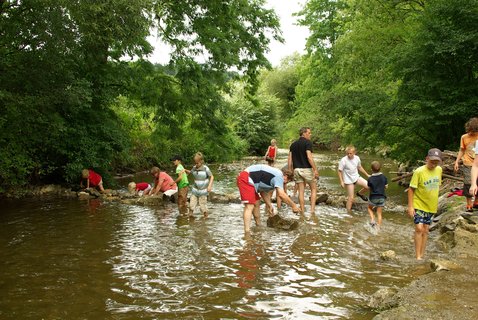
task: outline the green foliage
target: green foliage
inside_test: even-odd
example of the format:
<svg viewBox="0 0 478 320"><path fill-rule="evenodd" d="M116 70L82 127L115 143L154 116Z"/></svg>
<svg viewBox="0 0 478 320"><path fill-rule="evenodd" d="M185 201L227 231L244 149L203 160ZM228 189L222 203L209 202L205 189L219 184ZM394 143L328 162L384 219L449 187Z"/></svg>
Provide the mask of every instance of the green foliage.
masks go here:
<svg viewBox="0 0 478 320"><path fill-rule="evenodd" d="M299 124L312 126L316 142L330 144L339 141L343 144L353 143L363 148L375 147L386 148L394 158L405 160L421 159L429 147L456 149L464 124L469 117L476 116L478 97L477 83L478 43L477 22L478 0L463 0L452 2L443 0L423 1L393 0L389 1L344 0L339 1L309 0L301 15L303 24L309 26L311 33L307 46L308 52L299 71L300 81L296 89L297 112L289 122L287 130L289 137Z"/></svg>
<svg viewBox="0 0 478 320"><path fill-rule="evenodd" d="M92 168L104 175L107 184L110 171L140 168L167 161L172 153L182 153L186 157L201 149L210 160L229 159L243 154L246 143L232 131L227 115L228 105L222 95L232 75L230 69L238 70L243 74L250 92L255 90L258 69L269 65L264 55L270 40L266 35L279 39L277 18L273 12L263 8L264 1L250 0L236 0L227 2L209 1L108 0L104 1L52 0L0 0L0 126L0 189L33 182L59 181L76 182L82 168ZM174 49L169 66L156 66L141 59L152 51L147 39L152 29L158 31L158 37ZM125 62L124 57L140 58L135 62ZM199 57L206 57L203 63L196 62Z"/></svg>

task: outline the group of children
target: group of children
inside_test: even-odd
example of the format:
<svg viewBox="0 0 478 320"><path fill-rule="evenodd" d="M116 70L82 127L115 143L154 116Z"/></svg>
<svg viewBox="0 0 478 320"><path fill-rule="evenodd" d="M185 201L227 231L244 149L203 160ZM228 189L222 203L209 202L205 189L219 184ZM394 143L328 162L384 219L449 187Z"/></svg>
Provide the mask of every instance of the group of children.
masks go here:
<svg viewBox="0 0 478 320"><path fill-rule="evenodd" d="M145 182L129 182L128 189L130 193L141 196L156 195L160 192L169 197L173 196L177 194L177 202L180 215L185 216L193 216L198 206L204 217L208 217L207 197L213 186L214 177L209 167L204 164L204 155L198 151L193 158L195 164L191 170L186 170L182 164L182 159L178 154L170 159L175 166L175 171L178 177L174 179L168 174L157 167L153 167L150 171L153 178L153 184ZM92 170L84 169L82 173L81 187L83 187L83 182L86 181L86 188L95 187L104 192L102 177L97 173ZM189 181L187 175L192 174L194 181L192 187L189 205L187 203L187 199L189 188Z"/></svg>
<svg viewBox="0 0 478 320"><path fill-rule="evenodd" d="M183 168L181 156L175 156L170 160L174 163L177 176L175 180L157 167L150 169L154 180L154 185L144 182L137 183L131 182L128 186L130 192L140 195L155 195L161 192L169 197L177 193L177 201L180 215L192 216L198 205L204 217L208 217L207 197L213 186L214 177L209 169L204 163L204 157L199 151L193 158L195 164L190 171ZM433 148L428 151L424 165L418 168L413 172L408 191L408 206L407 213L413 219L415 226L414 241L417 261L423 259L430 226L433 216L437 212L439 191L442 179L442 169L439 165L442 159L442 153L439 149ZM386 201L387 178L381 172L381 165L377 160L371 163L371 175L362 167L360 158L356 154L356 149L352 146L348 146L344 157L340 159L338 166L338 175L342 188L347 190L346 210L351 211L355 195L368 202L368 210L371 227L380 228L382 221L382 210ZM462 170L464 174L464 194L466 198L466 211L471 212L478 207L478 196L473 203L473 197L477 190L477 181L472 181L478 174L478 161L475 157L475 152L478 152L478 118L472 118L465 125L466 133L460 139L460 149L454 167L455 171L459 170L463 158ZM87 188L96 187L104 191L102 177L92 170L83 169L81 187L85 179ZM265 155L265 159L270 166L274 165L277 154L276 140L273 139ZM189 186L187 174L192 174L194 178L189 206L187 204L187 198ZM361 186L360 190L355 194L355 185ZM366 176L367 180L361 177L359 171ZM368 190L369 196L364 195ZM377 215L375 220L375 210Z"/></svg>

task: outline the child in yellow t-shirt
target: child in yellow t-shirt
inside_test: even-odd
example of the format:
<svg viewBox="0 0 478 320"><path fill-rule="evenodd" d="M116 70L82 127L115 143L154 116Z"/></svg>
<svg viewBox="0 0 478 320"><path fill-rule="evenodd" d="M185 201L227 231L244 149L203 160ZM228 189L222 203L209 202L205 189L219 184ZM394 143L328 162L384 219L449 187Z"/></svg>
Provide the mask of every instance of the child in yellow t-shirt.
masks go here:
<svg viewBox="0 0 478 320"><path fill-rule="evenodd" d="M415 227L415 233L414 237L416 257L417 260L422 260L424 255L429 229L433 215L437 212L438 204L439 188L441 184L442 173L442 169L439 165L441 161L442 154L439 149L434 148L429 150L426 159L426 164L416 169L413 174L408 191L408 215L414 219Z"/></svg>
<svg viewBox="0 0 478 320"><path fill-rule="evenodd" d="M475 153L474 148L475 144L478 139L478 117L469 119L465 125L466 134L462 135L460 142L460 149L458 153L457 158L455 162L454 167L455 173L459 168L459 163L462 158L463 162L462 171L464 175L464 180L463 193L466 198L466 212L473 212L474 208L478 208L478 197L475 197L474 203L472 203L472 199L473 195L468 192L471 186L471 169L475 157Z"/></svg>

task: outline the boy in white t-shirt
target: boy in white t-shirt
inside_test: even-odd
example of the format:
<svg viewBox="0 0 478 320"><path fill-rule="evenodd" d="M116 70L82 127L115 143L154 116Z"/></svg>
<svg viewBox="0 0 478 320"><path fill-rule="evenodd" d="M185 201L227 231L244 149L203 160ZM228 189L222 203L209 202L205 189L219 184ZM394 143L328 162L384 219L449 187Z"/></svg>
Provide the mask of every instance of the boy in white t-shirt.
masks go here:
<svg viewBox="0 0 478 320"><path fill-rule="evenodd" d="M362 187L356 194L358 196L364 201L368 201L368 198L363 194L368 190L368 186L367 181L359 175L359 171L363 173L367 178L370 176L361 165L361 161L359 157L355 155L356 150L354 146L348 146L346 149L346 155L339 162L338 170L338 174L341 186L347 190L347 199L346 208L348 213L350 214L354 200L355 183Z"/></svg>

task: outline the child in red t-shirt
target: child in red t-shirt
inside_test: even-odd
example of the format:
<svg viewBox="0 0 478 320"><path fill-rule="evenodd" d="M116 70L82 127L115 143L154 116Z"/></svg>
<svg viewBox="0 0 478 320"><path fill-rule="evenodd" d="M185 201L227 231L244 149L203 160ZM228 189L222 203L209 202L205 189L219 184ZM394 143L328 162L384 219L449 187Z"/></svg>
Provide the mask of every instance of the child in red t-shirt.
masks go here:
<svg viewBox="0 0 478 320"><path fill-rule="evenodd" d="M138 183L132 182L131 181L128 185L128 189L130 192L131 193L137 195L148 195L152 188L152 187L149 183L143 182Z"/></svg>
<svg viewBox="0 0 478 320"><path fill-rule="evenodd" d="M82 172L82 179L80 183L80 185L83 189L83 180L86 180L86 187L87 189L91 187L97 187L101 192L105 192L103 185L102 177L97 173L94 171L90 169L83 169Z"/></svg>
<svg viewBox="0 0 478 320"><path fill-rule="evenodd" d="M277 153L276 140L274 139L271 140L271 144L268 148L265 155L265 159L268 163L268 164L272 166L275 162Z"/></svg>

